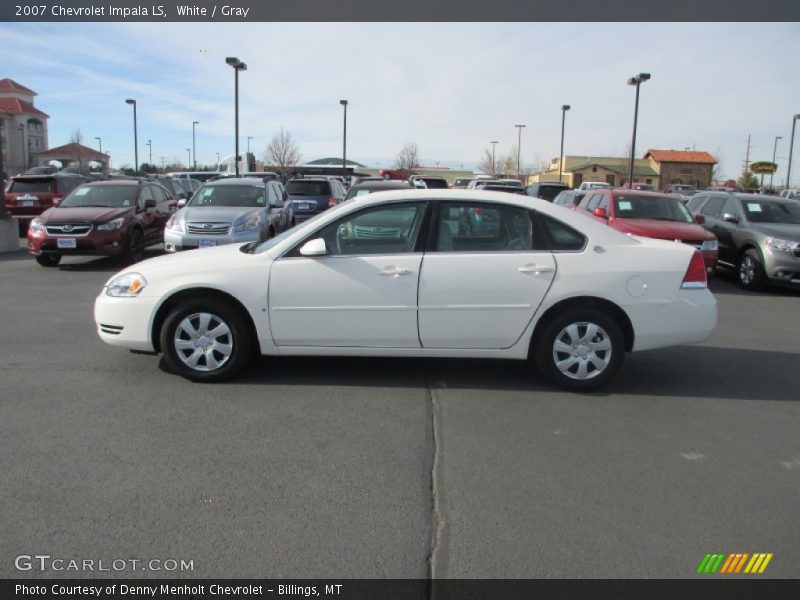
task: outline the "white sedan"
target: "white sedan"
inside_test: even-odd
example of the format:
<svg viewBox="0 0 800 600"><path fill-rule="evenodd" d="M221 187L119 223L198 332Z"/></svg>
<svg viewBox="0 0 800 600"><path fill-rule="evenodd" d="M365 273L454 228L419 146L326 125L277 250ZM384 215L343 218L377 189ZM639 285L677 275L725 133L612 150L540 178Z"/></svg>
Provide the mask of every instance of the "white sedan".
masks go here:
<svg viewBox="0 0 800 600"><path fill-rule="evenodd" d="M689 245L625 235L582 215L538 199L504 193L469 190L404 190L365 195L341 204L267 242L209 248L143 261L117 274L107 282L94 304L98 335L107 343L141 352L161 352L172 371L194 381L219 381L233 376L245 367L252 355L306 355L501 358L533 361L547 378L559 386L578 391L594 389L608 381L620 367L625 352L706 341L716 325L716 300L707 288L703 257Z"/></svg>

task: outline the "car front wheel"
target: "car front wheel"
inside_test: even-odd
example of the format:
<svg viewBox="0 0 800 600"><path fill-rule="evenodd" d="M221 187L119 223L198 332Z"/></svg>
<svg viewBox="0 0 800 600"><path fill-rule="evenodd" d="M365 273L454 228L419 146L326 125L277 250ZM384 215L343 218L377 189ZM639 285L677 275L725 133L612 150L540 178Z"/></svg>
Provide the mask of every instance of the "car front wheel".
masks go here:
<svg viewBox="0 0 800 600"><path fill-rule="evenodd" d="M740 259L739 270L739 280L740 286L744 289L752 291L759 291L764 288L766 281L766 275L757 251L753 249L748 249Z"/></svg>
<svg viewBox="0 0 800 600"><path fill-rule="evenodd" d="M570 309L551 318L538 333L534 349L534 360L541 373L548 379L559 387L572 391L591 391L604 385L620 368L624 355L624 340L620 327L606 312L586 307L585 309Z"/></svg>
<svg viewBox="0 0 800 600"><path fill-rule="evenodd" d="M170 311L161 330L160 341L165 360L170 370L190 380L200 382L213 382L225 380L239 373L247 364L251 356L252 344L252 335L245 317L229 304L216 298L202 298L181 303Z"/></svg>
<svg viewBox="0 0 800 600"><path fill-rule="evenodd" d="M60 263L61 257L60 255L48 254L40 254L35 257L38 264L44 267L56 267Z"/></svg>

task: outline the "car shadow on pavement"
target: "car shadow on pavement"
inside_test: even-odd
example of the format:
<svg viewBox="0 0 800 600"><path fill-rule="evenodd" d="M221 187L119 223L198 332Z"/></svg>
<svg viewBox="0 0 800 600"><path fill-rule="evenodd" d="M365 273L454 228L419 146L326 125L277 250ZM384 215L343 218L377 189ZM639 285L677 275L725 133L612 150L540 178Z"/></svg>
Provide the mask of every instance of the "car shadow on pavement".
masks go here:
<svg viewBox="0 0 800 600"><path fill-rule="evenodd" d="M742 289L739 285L736 273L732 271L717 270L714 276L709 282L709 288L712 293L716 295L722 294L743 296L752 298L767 297L800 297L800 288L794 287L795 288L769 285L763 290L759 292L755 292Z"/></svg>
<svg viewBox="0 0 800 600"><path fill-rule="evenodd" d="M86 260L85 259L78 262L63 262L57 267L64 271L72 271L89 272L93 271L100 272L115 272L120 271L126 268L130 265L122 261L117 257L100 257ZM163 251L159 249L150 249L145 251L143 260L156 257L162 255ZM71 257L66 260L74 260ZM84 257L73 257L76 259Z"/></svg>
<svg viewBox="0 0 800 600"><path fill-rule="evenodd" d="M585 395L600 397L619 396L686 397L750 400L798 401L796 367L799 357L796 353L703 346L681 346L672 348L628 354L618 375L602 390ZM524 361L468 359L368 358L332 357L261 357L230 384L293 386L360 386L373 387L453 389L563 393L546 381L530 363Z"/></svg>

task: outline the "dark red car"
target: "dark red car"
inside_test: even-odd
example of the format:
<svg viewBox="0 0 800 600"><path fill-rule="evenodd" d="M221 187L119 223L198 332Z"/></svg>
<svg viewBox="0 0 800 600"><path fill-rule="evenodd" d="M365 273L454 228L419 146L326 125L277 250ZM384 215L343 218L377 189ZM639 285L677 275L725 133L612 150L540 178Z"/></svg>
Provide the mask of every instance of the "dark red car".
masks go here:
<svg viewBox="0 0 800 600"><path fill-rule="evenodd" d="M50 208L31 222L27 235L29 253L33 254L40 265L50 267L58 265L62 256L77 255L108 255L118 256L131 263L140 261L147 246L163 243L166 222L177 208L177 200L161 185L145 180L112 180L87 183L77 188L62 201L58 207Z"/></svg>
<svg viewBox="0 0 800 600"><path fill-rule="evenodd" d="M18 219L20 227L20 235L24 235L31 219L53 206L57 206L59 202L78 186L93 179L77 173L58 172L47 174L24 174L10 178L5 193L6 208L9 214Z"/></svg>
<svg viewBox="0 0 800 600"><path fill-rule="evenodd" d="M686 207L673 196L661 193L617 188L603 188L589 190L576 209L585 212L619 231L639 236L682 242L693 246L701 252L708 272L712 273L717 263L718 251L717 237L702 227L703 217L693 217Z"/></svg>

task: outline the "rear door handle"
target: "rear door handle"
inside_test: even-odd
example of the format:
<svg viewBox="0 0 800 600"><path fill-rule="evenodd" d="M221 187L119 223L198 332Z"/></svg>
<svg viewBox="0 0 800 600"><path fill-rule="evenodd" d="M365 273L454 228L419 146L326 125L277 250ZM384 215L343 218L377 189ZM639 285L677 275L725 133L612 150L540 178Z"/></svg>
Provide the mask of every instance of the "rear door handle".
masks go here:
<svg viewBox="0 0 800 600"><path fill-rule="evenodd" d="M382 276L393 277L398 277L402 275L408 275L412 273L411 269L401 268L397 268L393 266L388 266L377 273Z"/></svg>
<svg viewBox="0 0 800 600"><path fill-rule="evenodd" d="M545 273L554 271L554 267L545 265L528 264L524 266L517 269L519 272L525 274L534 274Z"/></svg>

